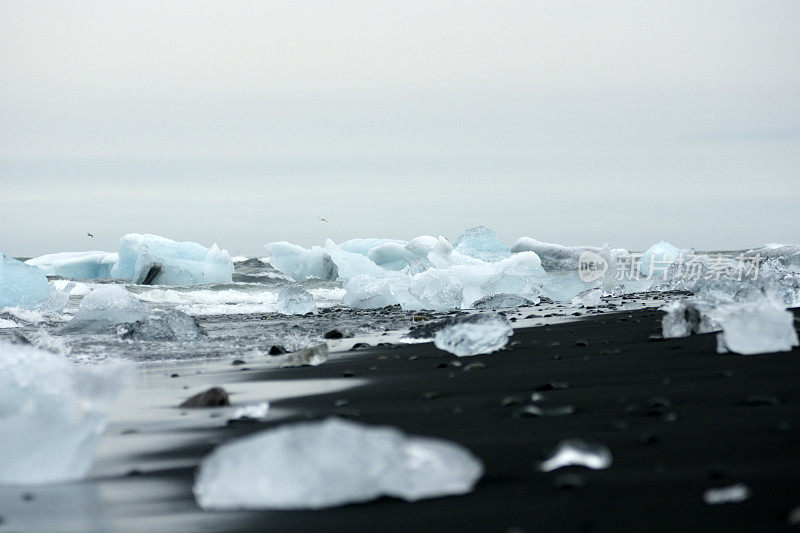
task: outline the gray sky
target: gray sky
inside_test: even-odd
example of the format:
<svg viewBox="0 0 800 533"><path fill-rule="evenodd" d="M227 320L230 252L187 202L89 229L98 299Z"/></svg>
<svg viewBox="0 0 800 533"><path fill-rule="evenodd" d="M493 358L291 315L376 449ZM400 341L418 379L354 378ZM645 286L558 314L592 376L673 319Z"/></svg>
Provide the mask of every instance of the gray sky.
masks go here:
<svg viewBox="0 0 800 533"><path fill-rule="evenodd" d="M126 231L149 231L257 255L264 241L287 240L309 244L358 236L408 236L425 232L456 236L463 228L481 223L494 227L509 242L522 235L569 244L613 242L637 249L665 237L684 247L737 248L777 241L800 242L800 221L795 208L800 197L800 4L796 2L619 1L533 2L33 2L0 2L0 166L0 249L15 256L85 248L115 248L115 240ZM87 243L85 230L99 236ZM63 158L104 161L63 162Z"/></svg>

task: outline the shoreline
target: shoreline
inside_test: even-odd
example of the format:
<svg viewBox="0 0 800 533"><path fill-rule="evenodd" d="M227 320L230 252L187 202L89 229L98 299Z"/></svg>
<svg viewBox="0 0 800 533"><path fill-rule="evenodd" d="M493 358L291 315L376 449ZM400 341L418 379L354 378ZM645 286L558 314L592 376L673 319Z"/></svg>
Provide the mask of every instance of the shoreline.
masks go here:
<svg viewBox="0 0 800 533"><path fill-rule="evenodd" d="M800 502L800 378L799 351L749 356L717 355L715 333L657 341L662 313L652 308L578 317L561 323L516 328L508 349L492 354L459 358L435 348L431 342L367 348L356 352L334 351L327 362L317 367L280 368L252 361L234 367L229 359L140 367L140 381L114 408L89 479L66 484L0 488L0 531L37 530L273 530L282 531L399 529L403 530L456 529L503 531L513 528L600 531L714 529L744 530L789 528L787 516ZM320 511L203 512L195 505L191 490L195 464L218 443L294 420L323 419L328 416L346 417L362 423L395 426L408 433L443 438L465 445L483 461L487 471L471 494L409 503L389 498ZM610 448L615 462L608 470L593 471L572 467L542 474L535 466L562 438L597 440ZM232 408L178 409L179 402L197 392L221 384L231 395ZM753 495L741 504L704 505L703 490L743 482ZM545 406L573 406L572 415L546 417L514 416L538 388ZM265 421L227 424L235 407L270 400L270 410Z"/></svg>

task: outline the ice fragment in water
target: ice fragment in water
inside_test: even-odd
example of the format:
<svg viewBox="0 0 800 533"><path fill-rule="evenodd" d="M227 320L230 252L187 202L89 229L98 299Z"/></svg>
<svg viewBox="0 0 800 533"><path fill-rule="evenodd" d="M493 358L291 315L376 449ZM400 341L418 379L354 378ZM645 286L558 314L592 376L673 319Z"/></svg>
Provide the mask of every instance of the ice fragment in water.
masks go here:
<svg viewBox="0 0 800 533"><path fill-rule="evenodd" d="M749 488L744 483L738 483L727 487L710 488L703 492L703 502L709 505L715 505L729 503L739 503L748 499L751 493Z"/></svg>
<svg viewBox="0 0 800 533"><path fill-rule="evenodd" d="M274 268L298 282L311 278L316 278L324 280L335 280L338 276L338 269L323 247L315 246L310 249L286 242L274 242L266 245L269 254L269 262Z"/></svg>
<svg viewBox="0 0 800 533"><path fill-rule="evenodd" d="M433 340L436 347L459 356L468 356L491 353L501 349L507 344L509 338L514 332L507 318L498 314L486 314L469 322L464 321L450 325L436 332Z"/></svg>
<svg viewBox="0 0 800 533"><path fill-rule="evenodd" d="M717 335L718 344L717 351L722 354L728 351L745 355L785 351L791 351L794 346L798 346L798 338L793 314L776 301L767 297L762 297L752 302L729 304L720 309L718 321L723 331Z"/></svg>
<svg viewBox="0 0 800 533"><path fill-rule="evenodd" d="M145 320L149 314L147 306L132 296L122 285L107 285L96 289L84 297L77 312L70 322L62 328L61 333L82 333L103 332L111 325L125 323L131 323Z"/></svg>
<svg viewBox="0 0 800 533"><path fill-rule="evenodd" d="M91 466L96 448L103 433L110 404L133 374L132 364L110 363L99 366L76 366L64 357L29 345L17 345L0 341L0 484L35 484L73 480L85 476Z"/></svg>
<svg viewBox="0 0 800 533"><path fill-rule="evenodd" d="M509 256L510 252L508 248L499 238L495 232L483 226L479 226L465 230L456 243L454 249L459 253L488 262L495 262Z"/></svg>
<svg viewBox="0 0 800 533"><path fill-rule="evenodd" d="M111 277L110 270L118 261L118 254L104 251L88 251L86 252L67 252L48 254L29 260L25 263L39 267L47 276L60 276L75 279L99 279Z"/></svg>
<svg viewBox="0 0 800 533"><path fill-rule="evenodd" d="M346 304L350 307L364 309L379 308L397 304L398 302L388 279L376 278L363 274L348 280L345 284L346 293L343 299Z"/></svg>
<svg viewBox="0 0 800 533"><path fill-rule="evenodd" d="M593 469L604 469L610 467L612 463L612 456L610 451L604 444L587 442L581 439L567 439L561 441L548 459L539 464L540 471L549 472L567 466L581 466Z"/></svg>
<svg viewBox="0 0 800 533"><path fill-rule="evenodd" d="M565 246L557 244L544 243L528 237L522 237L515 242L510 251L516 253L527 251L535 252L540 259L544 269L548 271L577 271L579 266L579 258L584 251L590 251L597 254L603 254L603 248L599 247L585 246Z"/></svg>
<svg viewBox="0 0 800 533"><path fill-rule="evenodd" d="M226 250L220 250L215 243L210 249L194 242L178 242L156 235L131 233L120 238L119 249L119 261L109 270L112 277L120 279L130 279L133 283L151 285L183 285L231 282L234 268L230 256Z"/></svg>
<svg viewBox="0 0 800 533"><path fill-rule="evenodd" d="M18 307L31 309L47 301L55 289L49 282L43 272L35 266L28 265L0 252L0 309L6 307Z"/></svg>
<svg viewBox="0 0 800 533"><path fill-rule="evenodd" d="M175 309L159 310L154 311L144 319L129 324L117 329L117 332L121 334L122 338L140 340L190 341L205 338L206 334L195 318Z"/></svg>
<svg viewBox="0 0 800 533"><path fill-rule="evenodd" d="M277 304L277 311L285 315L304 314L310 312L316 312L316 305L313 296L301 286L296 284L289 284L281 289L278 295Z"/></svg>
<svg viewBox="0 0 800 533"><path fill-rule="evenodd" d="M468 451L455 443L431 438L407 436L395 428L370 426L333 418L324 421L285 425L221 445L201 461L194 487L195 498L203 509L318 509L371 500L386 495L411 501L470 492L483 472L482 463Z"/></svg>

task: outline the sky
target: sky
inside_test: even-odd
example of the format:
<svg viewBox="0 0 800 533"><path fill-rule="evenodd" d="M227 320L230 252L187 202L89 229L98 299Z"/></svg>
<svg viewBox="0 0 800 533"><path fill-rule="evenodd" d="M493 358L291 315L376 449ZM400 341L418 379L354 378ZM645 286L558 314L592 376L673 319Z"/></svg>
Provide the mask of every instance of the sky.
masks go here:
<svg viewBox="0 0 800 533"><path fill-rule="evenodd" d="M0 1L0 251L21 257L66 250L113 249L123 232L146 232L222 246L234 253L259 255L267 241L286 240L307 245L362 236L409 238L422 232L456 238L462 230L481 223L493 228L510 244L521 235L563 244L613 244L639 250L663 238L702 249L739 249L771 242L800 243L800 31L800 3L795 1L343 2L21 2Z"/></svg>

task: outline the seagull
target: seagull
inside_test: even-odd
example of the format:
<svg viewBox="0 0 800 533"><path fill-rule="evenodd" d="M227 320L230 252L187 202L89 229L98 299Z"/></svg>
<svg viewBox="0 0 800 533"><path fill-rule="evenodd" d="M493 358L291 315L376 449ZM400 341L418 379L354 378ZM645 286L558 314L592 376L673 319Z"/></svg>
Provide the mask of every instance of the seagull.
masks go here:
<svg viewBox="0 0 800 533"><path fill-rule="evenodd" d="M318 216L317 218L322 222L328 222L325 218L321 217Z"/></svg>
<svg viewBox="0 0 800 533"><path fill-rule="evenodd" d="M93 238L95 236L92 234L87 232L86 235Z"/></svg>

